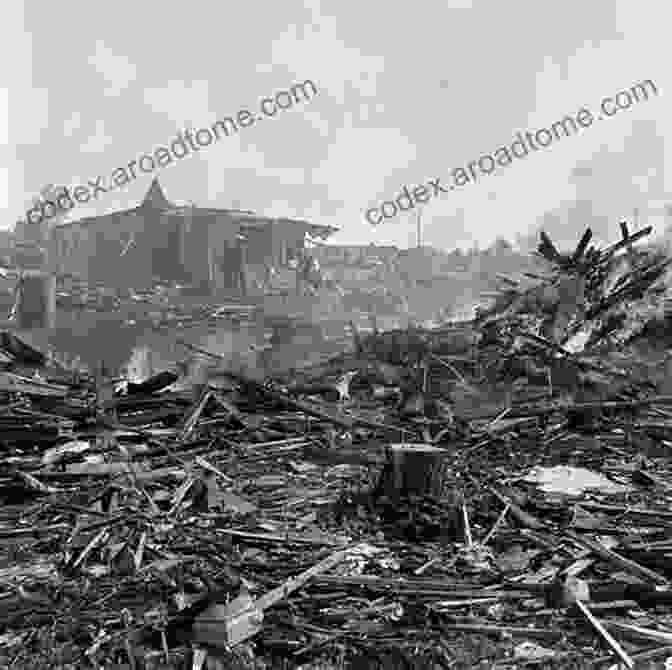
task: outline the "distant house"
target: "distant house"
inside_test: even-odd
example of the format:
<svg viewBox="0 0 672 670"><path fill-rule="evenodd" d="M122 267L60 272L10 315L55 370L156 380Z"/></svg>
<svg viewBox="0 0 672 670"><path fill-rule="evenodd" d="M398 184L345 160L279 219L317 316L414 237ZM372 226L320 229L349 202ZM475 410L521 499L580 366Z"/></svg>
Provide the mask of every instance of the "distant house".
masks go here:
<svg viewBox="0 0 672 670"><path fill-rule="evenodd" d="M290 258L302 251L306 234L326 238L337 229L290 219L265 217L250 211L177 205L169 201L155 177L142 203L135 207L99 216L85 218L55 226L52 263L58 272L79 276L114 287L145 287L157 280L199 283L234 293L246 293L256 276L263 276L267 265L285 267Z"/></svg>

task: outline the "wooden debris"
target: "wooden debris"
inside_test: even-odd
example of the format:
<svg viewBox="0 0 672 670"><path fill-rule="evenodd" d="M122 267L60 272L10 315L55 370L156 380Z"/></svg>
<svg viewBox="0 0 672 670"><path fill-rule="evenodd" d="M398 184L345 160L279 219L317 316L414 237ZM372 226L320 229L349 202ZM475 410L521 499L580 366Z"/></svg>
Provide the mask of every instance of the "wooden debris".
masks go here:
<svg viewBox="0 0 672 670"><path fill-rule="evenodd" d="M635 667L635 664L631 657L627 654L621 646L608 632L593 615L585 604L577 599L576 605L603 640L608 644L614 653L623 663L626 667L631 669Z"/></svg>
<svg viewBox="0 0 672 670"><path fill-rule="evenodd" d="M257 634L261 629L264 611L276 604L301 587L312 578L330 569L342 561L347 555L347 551L343 550L335 553L299 575L286 581L285 583L256 600L252 600L249 595L240 596L227 605L214 604L197 617L194 626L194 640L199 643L220 647L233 646Z"/></svg>
<svg viewBox="0 0 672 670"><path fill-rule="evenodd" d="M589 230L566 253L545 235L539 252L552 264L547 271L499 277L492 307L484 307L473 321L436 327L353 332L343 344L355 349L272 378L231 368L227 358L186 343L188 350L211 362L194 388L168 370L138 382L105 375L72 374L12 335L0 335L0 448L4 453L0 472L0 621L3 625L0 666L33 667L38 646L54 668L68 652L72 666L110 662L140 669L143 660L184 667L194 644L193 665L259 667L339 660L343 668L357 657L368 666L465 667L532 660L532 650L510 638L563 643L544 653L561 663L570 658L582 667L600 658L586 640L585 619L626 666L662 655L622 647L615 638L670 645L666 624L672 611L669 491L672 403L663 380L665 365L637 344L655 344L671 334L672 313L663 293L669 266L663 254L636 245L650 232L624 228L614 246L598 249ZM531 469L557 465L598 475L604 487L575 488L529 476ZM314 566L323 547L337 554ZM357 551L344 549L357 537Z"/></svg>
<svg viewBox="0 0 672 670"><path fill-rule="evenodd" d="M640 565L634 561L625 558L616 553L597 542L569 531L568 536L578 543L586 547L603 559L612 563L636 576L659 585L669 585L669 580L665 577L651 570Z"/></svg>

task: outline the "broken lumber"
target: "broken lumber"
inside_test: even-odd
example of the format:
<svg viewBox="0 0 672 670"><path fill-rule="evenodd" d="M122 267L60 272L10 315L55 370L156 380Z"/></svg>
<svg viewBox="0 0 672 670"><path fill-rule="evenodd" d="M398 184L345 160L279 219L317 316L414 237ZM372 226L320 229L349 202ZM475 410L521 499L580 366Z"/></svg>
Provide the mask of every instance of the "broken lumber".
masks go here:
<svg viewBox="0 0 672 670"><path fill-rule="evenodd" d="M579 544L589 549L606 561L614 564L627 571L631 574L644 580L653 582L659 585L669 585L668 579L651 570L640 565L634 561L624 558L612 550L608 549L598 542L581 536L571 531L567 531L568 536Z"/></svg>
<svg viewBox="0 0 672 670"><path fill-rule="evenodd" d="M583 602L576 600L575 605L579 609L603 640L607 643L614 653L625 665L627 668L634 669L634 662L618 642L614 639L589 610Z"/></svg>
<svg viewBox="0 0 672 670"><path fill-rule="evenodd" d="M314 577L330 569L342 561L348 554L348 550L341 550L332 555L254 601L247 594L240 596L227 605L214 604L209 607L196 618L193 628L194 640L199 643L208 644L214 647L229 647L244 641L260 632L263 619L263 612L284 599L290 594L300 588Z"/></svg>

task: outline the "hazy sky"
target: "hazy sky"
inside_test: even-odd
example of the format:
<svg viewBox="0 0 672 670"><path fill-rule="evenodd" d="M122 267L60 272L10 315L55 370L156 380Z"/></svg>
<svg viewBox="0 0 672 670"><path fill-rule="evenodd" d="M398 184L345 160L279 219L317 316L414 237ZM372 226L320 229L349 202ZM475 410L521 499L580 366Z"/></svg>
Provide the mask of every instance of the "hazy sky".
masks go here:
<svg viewBox="0 0 672 670"><path fill-rule="evenodd" d="M87 182L169 142L184 127L207 127L242 108L255 109L261 98L310 78L320 90L315 98L159 170L168 198L210 206L237 207L335 225L343 230L333 240L348 243L414 244L415 216L403 215L375 228L364 220L365 209L397 195L402 186L423 183L511 141L516 132L546 126L584 106L597 109L602 98L651 78L660 95L541 151L423 207L424 242L446 248L487 244L499 235L511 238L537 224L544 213L557 210L557 234L582 227L586 200L604 221L630 216L635 206L653 221L672 186L665 145L670 129L672 94L667 95L671 47L667 2L577 1L417 0L413 3L286 0L276 3L126 1L99 3L84 1L4 0L3 13L5 54L0 102L2 129L1 228L8 228L21 218L30 199L47 183L68 185ZM148 173L117 193L100 195L97 212L135 206L152 181ZM79 205L76 216L93 213L91 206Z"/></svg>

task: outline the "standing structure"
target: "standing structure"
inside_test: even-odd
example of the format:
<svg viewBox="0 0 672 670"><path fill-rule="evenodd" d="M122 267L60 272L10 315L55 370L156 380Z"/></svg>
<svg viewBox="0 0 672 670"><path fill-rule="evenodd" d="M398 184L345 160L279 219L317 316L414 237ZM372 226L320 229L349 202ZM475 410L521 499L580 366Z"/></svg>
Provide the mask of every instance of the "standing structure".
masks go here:
<svg viewBox="0 0 672 670"><path fill-rule="evenodd" d="M157 280L199 283L232 293L245 293L258 277L264 278L269 264L278 267L286 266L289 260L303 251L306 233L325 239L337 229L286 218L273 218L242 210L177 205L168 200L158 180L154 178L142 202L133 208L61 224L54 228L54 263L58 272L77 276L112 287L147 287Z"/></svg>

